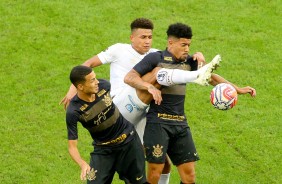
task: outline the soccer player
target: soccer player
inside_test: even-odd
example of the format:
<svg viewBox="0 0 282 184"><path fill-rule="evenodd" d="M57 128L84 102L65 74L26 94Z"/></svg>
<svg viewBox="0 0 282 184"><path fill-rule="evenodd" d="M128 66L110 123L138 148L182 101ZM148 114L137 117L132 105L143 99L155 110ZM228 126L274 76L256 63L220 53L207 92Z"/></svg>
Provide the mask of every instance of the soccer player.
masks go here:
<svg viewBox="0 0 282 184"><path fill-rule="evenodd" d="M90 67L80 65L75 67L71 70L70 77L71 82L77 89L77 93L71 100L66 112L66 121L68 133L68 146L69 152L72 158L81 168L81 179L84 180L87 178L87 183L95 184L112 183L115 172L119 173L119 177L127 183L141 184L146 183L145 162L143 147L133 125L124 118L120 113L118 109L112 101L110 94L110 83L105 80L97 80L96 75ZM77 125L79 121L82 125L82 126L88 130L93 140L94 151L91 153L90 166L81 157L77 147L78 141L78 136Z"/></svg>
<svg viewBox="0 0 282 184"><path fill-rule="evenodd" d="M191 44L192 32L191 27L181 23L177 23L169 26L167 32L167 50L155 52L147 55L125 76L125 82L138 90L148 91L147 94L153 98L147 115L147 119L144 136L144 144L146 156L148 163L147 178L149 183L153 184L157 184L159 180L161 172L164 166L165 158L166 154L168 154L173 164L176 165L181 179L181 183L195 183L195 161L200 160L194 144L184 111L184 105L186 89L186 84L172 85L166 79L168 72L159 70L157 76L158 83L163 85L159 91L153 84L144 81L141 77L152 71L156 67L187 70L197 70L198 64L189 54L189 48ZM255 96L255 91L252 87L239 88L235 86L239 94L250 93ZM227 81L218 75L212 74L211 83L214 85L218 83ZM213 59L212 63L218 63L220 56L218 55Z"/></svg>
<svg viewBox="0 0 282 184"><path fill-rule="evenodd" d="M157 51L157 49L152 49L153 28L154 28L153 24L149 19L143 18L137 18L130 24L131 31L130 40L132 44L126 44L118 43L111 46L104 51L99 53L82 64L93 68L103 64L107 64L110 63L110 69L111 95L115 104L116 104L123 116L132 123L133 123L140 138L143 142L143 135L145 127L145 122L146 110L151 99L149 96L149 98L141 92L134 89L124 83L124 77L132 68L136 64L149 53ZM207 76L202 75L200 79L196 77L200 74L206 74L204 69L201 73L188 74L185 70L185 76L181 75L176 77L175 83L178 79L185 80L185 82L192 81L196 82L199 84L204 84L207 78ZM164 170L160 180L160 184L168 184L169 180L170 165L167 161ZM66 107L71 99L76 93L76 88L72 84L67 94L61 102ZM193 55L193 59L201 64L205 61L204 56L199 51ZM155 73L144 77L147 81L156 82ZM192 75L192 79L188 76Z"/></svg>

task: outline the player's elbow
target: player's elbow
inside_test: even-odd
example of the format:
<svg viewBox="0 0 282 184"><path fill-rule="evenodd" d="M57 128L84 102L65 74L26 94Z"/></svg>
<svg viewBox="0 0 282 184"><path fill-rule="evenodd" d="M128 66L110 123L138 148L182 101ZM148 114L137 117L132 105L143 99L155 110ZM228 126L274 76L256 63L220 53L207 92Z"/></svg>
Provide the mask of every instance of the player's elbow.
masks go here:
<svg viewBox="0 0 282 184"><path fill-rule="evenodd" d="M130 78L129 72L124 78L124 83L125 83L130 85L131 81L131 76Z"/></svg>
<svg viewBox="0 0 282 184"><path fill-rule="evenodd" d="M134 81L134 78L135 80L136 76L139 76L135 73L138 73L136 71L132 69L133 70L131 70L125 75L124 79L124 83L129 84L127 85L132 85Z"/></svg>

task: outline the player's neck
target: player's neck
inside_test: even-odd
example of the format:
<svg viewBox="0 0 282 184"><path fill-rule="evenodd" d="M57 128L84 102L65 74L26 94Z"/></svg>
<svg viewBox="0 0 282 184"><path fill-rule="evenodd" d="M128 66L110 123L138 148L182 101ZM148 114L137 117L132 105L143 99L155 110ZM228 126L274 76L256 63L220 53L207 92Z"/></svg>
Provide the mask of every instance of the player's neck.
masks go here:
<svg viewBox="0 0 282 184"><path fill-rule="evenodd" d="M134 50L139 54L142 55L147 54L145 53L140 51L131 44L131 46L133 49Z"/></svg>
<svg viewBox="0 0 282 184"><path fill-rule="evenodd" d="M79 93L77 94L80 99L87 102L91 102L95 101L96 97L95 94L89 94L81 93L77 92Z"/></svg>

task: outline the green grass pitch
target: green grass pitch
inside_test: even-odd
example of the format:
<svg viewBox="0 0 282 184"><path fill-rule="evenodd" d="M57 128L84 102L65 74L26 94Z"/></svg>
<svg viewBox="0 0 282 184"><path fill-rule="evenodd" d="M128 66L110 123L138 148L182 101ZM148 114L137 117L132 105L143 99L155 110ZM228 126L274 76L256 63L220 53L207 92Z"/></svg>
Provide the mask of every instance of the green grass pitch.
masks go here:
<svg viewBox="0 0 282 184"><path fill-rule="evenodd" d="M215 72L241 87L249 85L257 89L257 97L252 99L249 95L239 96L237 105L229 111L220 111L213 108L209 101L209 96L212 86L206 87L189 84L187 88L186 111L198 152L201 158L196 167L197 183L202 184L233 184L282 183L281 170L282 133L281 129L282 53L281 55L282 5L279 0L244 0L240 1L222 0L213 1L195 0L164 1L160 0L137 1L67 0L1 0L0 5L0 127L1 142L0 157L0 183L7 184L21 183L66 184L81 184L79 167L72 161L67 149L67 134L63 107L58 105L70 86L68 77L70 69L117 42L129 43L129 25L136 17L146 17L152 19L155 26L153 48L166 49L166 30L169 24L179 22L189 24L193 30L191 52L202 51L208 62L217 54L222 54L222 66ZM90 135L80 126L79 150L85 159L89 161L89 154L92 149ZM107 65L94 69L99 78L109 78L109 66ZM178 184L180 179L174 166L171 175L171 184ZM115 177L114 184L124 183Z"/></svg>

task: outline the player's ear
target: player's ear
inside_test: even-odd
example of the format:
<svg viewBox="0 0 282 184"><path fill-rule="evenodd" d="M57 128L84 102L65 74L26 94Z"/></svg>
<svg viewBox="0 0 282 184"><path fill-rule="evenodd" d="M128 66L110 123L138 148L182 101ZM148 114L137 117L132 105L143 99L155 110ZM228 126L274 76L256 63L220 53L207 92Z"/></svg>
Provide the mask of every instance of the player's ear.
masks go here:
<svg viewBox="0 0 282 184"><path fill-rule="evenodd" d="M132 42L134 37L132 33L130 36L131 43Z"/></svg>
<svg viewBox="0 0 282 184"><path fill-rule="evenodd" d="M83 84L78 84L77 87L78 90L82 91L83 89Z"/></svg>
<svg viewBox="0 0 282 184"><path fill-rule="evenodd" d="M173 37L169 37L168 40L168 45L172 45L174 43L174 39L171 38Z"/></svg>

